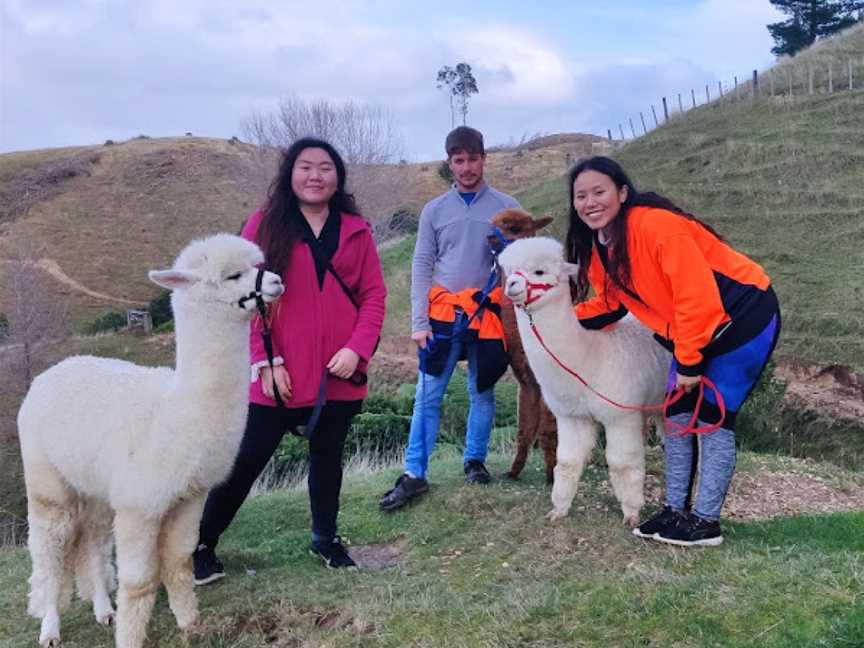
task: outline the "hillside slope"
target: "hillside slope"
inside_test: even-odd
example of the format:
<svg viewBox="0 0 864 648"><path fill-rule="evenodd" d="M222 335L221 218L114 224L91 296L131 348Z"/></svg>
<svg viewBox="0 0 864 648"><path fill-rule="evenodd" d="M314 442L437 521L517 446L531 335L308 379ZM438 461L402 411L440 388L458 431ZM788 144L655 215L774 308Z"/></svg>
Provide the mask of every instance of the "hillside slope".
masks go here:
<svg viewBox="0 0 864 648"><path fill-rule="evenodd" d="M731 243L764 265L774 282L782 303L783 325L779 353L823 363L841 363L864 369L864 120L864 25L778 65L778 79L794 64L798 79L810 63L822 65L834 55L837 70L855 52L860 82L857 90L808 95L798 86L792 95L716 102L673 117L669 123L619 149L615 154L639 188L663 192L684 208L715 226ZM525 193L524 202L532 210L558 217L553 230L561 237L566 230L567 188L558 178Z"/></svg>
<svg viewBox="0 0 864 648"><path fill-rule="evenodd" d="M273 159L262 159L256 147L234 141L190 137L153 139L142 137L111 145L33 151L0 155L0 312L11 297L2 290L10 264L2 262L22 247L30 248L43 267L52 268L54 297L68 303L75 319L90 318L106 310L127 308L129 302L147 303L158 291L146 278L146 270L170 262L182 246L192 238L216 231L238 231L249 212L262 201L273 169ZM595 136L572 134L551 137L516 149L502 149L489 154L489 178L504 191L518 191L553 173L562 174L569 162L606 146L602 139ZM403 206L416 212L423 203L446 188L446 182L438 175L439 162L386 166L377 177L387 190L376 190L390 199L363 200L362 187L357 187L365 213L379 209L384 217Z"/></svg>

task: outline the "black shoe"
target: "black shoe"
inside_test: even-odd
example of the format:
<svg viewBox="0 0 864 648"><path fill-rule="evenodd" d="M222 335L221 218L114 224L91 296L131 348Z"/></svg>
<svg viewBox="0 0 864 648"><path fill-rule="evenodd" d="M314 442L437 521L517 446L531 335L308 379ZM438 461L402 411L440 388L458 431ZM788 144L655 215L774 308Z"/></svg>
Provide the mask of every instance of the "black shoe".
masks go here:
<svg viewBox="0 0 864 648"><path fill-rule="evenodd" d="M667 505L657 514L633 529L632 533L637 536L643 538L654 539L656 534L675 524L684 514L674 510Z"/></svg>
<svg viewBox="0 0 864 648"><path fill-rule="evenodd" d="M388 512L394 511L404 506L414 499L425 493L430 489L426 479L410 477L406 472L398 478L393 489L387 491L379 501L379 508L381 511Z"/></svg>
<svg viewBox="0 0 864 648"><path fill-rule="evenodd" d="M205 585L221 579L225 576L224 567L221 561L216 557L214 549L202 544L201 543L193 554L194 582L195 585Z"/></svg>
<svg viewBox="0 0 864 648"><path fill-rule="evenodd" d="M682 516L677 523L654 535L654 539L669 544L680 546L717 546L723 542L722 532L718 521L704 519L694 514L686 517Z"/></svg>
<svg viewBox="0 0 864 648"><path fill-rule="evenodd" d="M478 460L469 460L464 465L464 470L466 482L470 484L487 484L491 482L491 477L483 462Z"/></svg>
<svg viewBox="0 0 864 648"><path fill-rule="evenodd" d="M311 555L319 557L324 563L326 567L334 569L357 569L357 565L351 557L343 544L339 536L335 536L331 541L313 541L310 546L309 550Z"/></svg>

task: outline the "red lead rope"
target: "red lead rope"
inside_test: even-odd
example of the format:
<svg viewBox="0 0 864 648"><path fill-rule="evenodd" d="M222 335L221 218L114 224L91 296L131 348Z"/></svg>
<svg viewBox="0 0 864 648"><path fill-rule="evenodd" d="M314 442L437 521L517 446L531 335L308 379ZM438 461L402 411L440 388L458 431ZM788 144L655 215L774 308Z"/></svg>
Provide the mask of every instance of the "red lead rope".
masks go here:
<svg viewBox="0 0 864 648"><path fill-rule="evenodd" d="M710 379L703 375L700 380L698 399L692 415L686 426L670 420L665 413L667 408L682 398L686 392L680 387L673 391L668 392L663 402L651 405L628 405L619 403L602 394L588 384L583 377L563 363L547 346L529 313L529 317L531 329L541 346L558 365L568 373L577 379L581 384L598 397L612 405L625 410L646 411L663 410L664 426L668 434L670 428L674 429L682 435L690 433L708 433L721 427L726 415L725 403L721 393ZM718 421L703 427L698 427L698 413L704 398L704 390L706 386L714 392L720 412L720 417Z"/></svg>

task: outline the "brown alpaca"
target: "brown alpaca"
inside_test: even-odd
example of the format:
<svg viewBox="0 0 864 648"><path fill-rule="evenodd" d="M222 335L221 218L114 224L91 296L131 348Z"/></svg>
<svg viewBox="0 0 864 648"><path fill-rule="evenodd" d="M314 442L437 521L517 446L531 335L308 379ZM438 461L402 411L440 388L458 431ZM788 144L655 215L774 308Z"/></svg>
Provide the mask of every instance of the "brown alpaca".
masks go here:
<svg viewBox="0 0 864 648"><path fill-rule="evenodd" d="M524 467L530 449L537 441L544 454L547 483L552 483L554 468L556 464L557 436L556 419L543 401L540 388L527 362L517 327L515 311L511 302L503 297L501 316L506 338L512 370L519 384L518 399L518 422L517 451L510 470L506 475L510 479L517 479ZM536 232L551 223L553 219L548 217L535 220L526 212L520 209L511 208L498 212L490 223L498 228L507 241L534 236ZM502 248L502 243L493 235L489 240L494 249Z"/></svg>

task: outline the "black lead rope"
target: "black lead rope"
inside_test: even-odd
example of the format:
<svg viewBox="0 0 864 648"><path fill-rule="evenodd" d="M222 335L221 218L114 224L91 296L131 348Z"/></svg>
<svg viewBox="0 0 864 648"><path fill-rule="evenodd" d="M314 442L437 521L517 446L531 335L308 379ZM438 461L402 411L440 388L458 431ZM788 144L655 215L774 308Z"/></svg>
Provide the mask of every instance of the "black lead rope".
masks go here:
<svg viewBox="0 0 864 648"><path fill-rule="evenodd" d="M263 298L262 288L263 278L265 270L261 267L256 275L255 290L245 297L239 300L241 307L249 300L254 299L256 307L262 322L262 330L261 334L271 375L273 395L278 407L287 409L278 389L275 379L274 362L274 355L271 331L267 319L267 308ZM289 426L290 432L294 435L310 439L318 422L326 397L326 385L327 371L325 366L316 401L309 419L304 429L304 433L300 433L295 426Z"/></svg>

